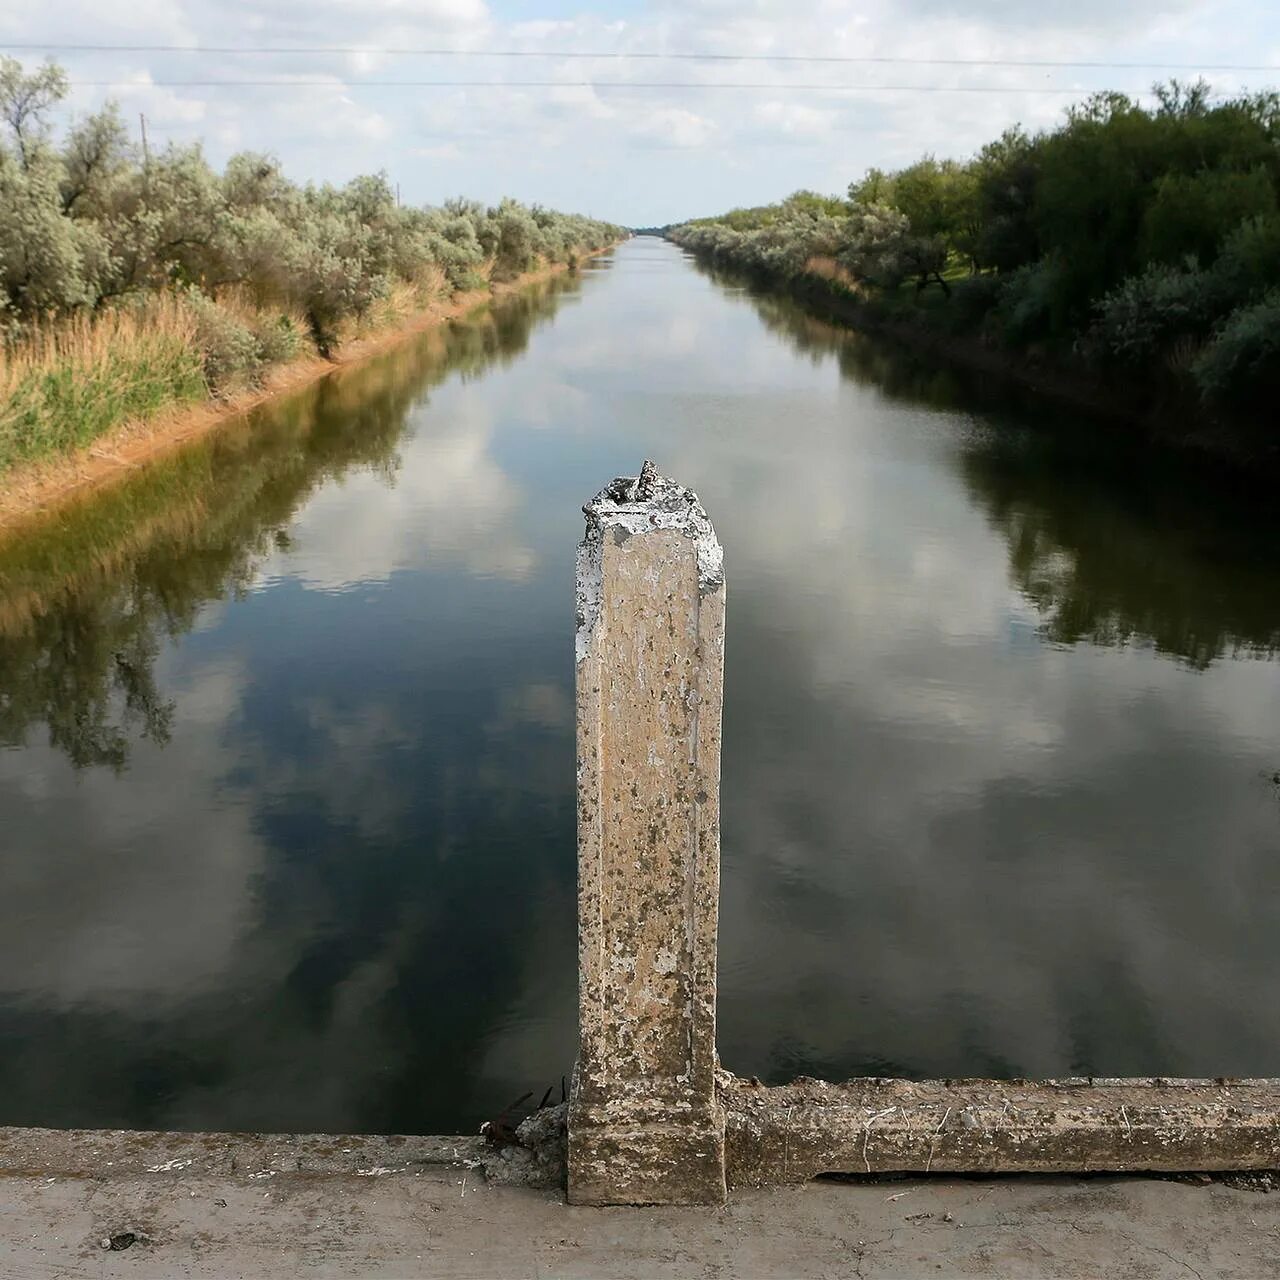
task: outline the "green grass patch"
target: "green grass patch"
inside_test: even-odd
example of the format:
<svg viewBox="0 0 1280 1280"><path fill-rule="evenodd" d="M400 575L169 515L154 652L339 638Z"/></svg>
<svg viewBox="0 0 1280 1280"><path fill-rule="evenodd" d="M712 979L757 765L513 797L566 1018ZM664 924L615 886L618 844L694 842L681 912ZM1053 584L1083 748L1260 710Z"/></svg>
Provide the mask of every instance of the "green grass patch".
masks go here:
<svg viewBox="0 0 1280 1280"><path fill-rule="evenodd" d="M62 335L39 348L18 353L0 366L0 474L16 464L83 448L127 420L148 418L169 407L204 400L208 392L200 354L184 325L149 324L144 316L97 331L86 329Z"/></svg>

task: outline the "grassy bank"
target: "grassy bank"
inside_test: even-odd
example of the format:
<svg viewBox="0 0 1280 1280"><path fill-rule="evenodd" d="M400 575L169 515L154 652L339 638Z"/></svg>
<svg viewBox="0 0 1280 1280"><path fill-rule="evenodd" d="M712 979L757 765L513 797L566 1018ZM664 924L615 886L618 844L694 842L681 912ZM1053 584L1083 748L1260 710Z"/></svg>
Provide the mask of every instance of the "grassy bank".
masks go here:
<svg viewBox="0 0 1280 1280"><path fill-rule="evenodd" d="M364 315L343 323L323 356L299 316L257 307L242 294L217 301L173 293L137 299L131 306L44 327L0 356L0 530L251 408L338 368L367 358L432 326L570 268L569 262L536 262L514 279L491 281L491 264L483 264L484 287L454 292L443 277L430 287L398 287ZM572 253L573 264L604 250L584 245Z"/></svg>
<svg viewBox="0 0 1280 1280"><path fill-rule="evenodd" d="M151 299L131 309L44 326L0 355L0 473L46 455L81 449L124 421L143 421L171 407L203 400L210 394L204 354L197 345L198 326L192 309L173 296Z"/></svg>
<svg viewBox="0 0 1280 1280"><path fill-rule="evenodd" d="M416 340L388 343L368 360L348 361L276 401L233 416L221 426L145 465L124 471L102 490L27 520L9 537L0 529L0 685L11 695L0 701L0 742L22 742L33 731L47 730L50 744L78 766L123 767L140 739L165 740L170 709L155 670L167 642L191 630L205 605L249 588L267 560L288 544L293 520L318 488L368 472L385 477L394 472L411 409L450 376L472 377L519 354L569 285L562 273L511 290L499 305L474 308L460 323L429 325Z"/></svg>

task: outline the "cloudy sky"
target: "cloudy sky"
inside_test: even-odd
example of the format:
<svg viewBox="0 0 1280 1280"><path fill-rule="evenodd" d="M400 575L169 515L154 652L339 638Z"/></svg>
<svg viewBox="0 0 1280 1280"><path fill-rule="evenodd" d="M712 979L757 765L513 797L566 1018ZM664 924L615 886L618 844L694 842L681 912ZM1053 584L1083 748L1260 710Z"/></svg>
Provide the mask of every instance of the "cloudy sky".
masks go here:
<svg viewBox="0 0 1280 1280"><path fill-rule="evenodd" d="M672 0L235 0L140 0L116 7L89 0L53 0L0 10L0 45L29 60L49 51L66 65L75 82L73 108L85 111L114 96L134 118L145 111L153 140L203 141L216 163L245 147L274 151L297 177L340 181L360 171L385 169L407 200L434 202L459 192L491 200L507 193L640 226L776 198L800 186L837 192L868 166L904 163L924 151L964 155L1011 123L1050 124L1073 97L1103 86L1143 93L1156 77L1201 71L1222 91L1280 83L1280 33L1274 0ZM174 46L195 51L69 49L71 44ZM786 61L815 56L882 61Z"/></svg>

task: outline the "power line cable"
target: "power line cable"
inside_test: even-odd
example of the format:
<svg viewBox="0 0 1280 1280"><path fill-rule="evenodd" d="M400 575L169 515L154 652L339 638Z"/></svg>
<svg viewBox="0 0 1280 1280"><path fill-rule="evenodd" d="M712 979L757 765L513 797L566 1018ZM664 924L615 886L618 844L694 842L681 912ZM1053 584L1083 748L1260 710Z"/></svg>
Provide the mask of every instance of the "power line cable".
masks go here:
<svg viewBox="0 0 1280 1280"><path fill-rule="evenodd" d="M1180 63L1157 61L1128 61L986 58L947 58L876 55L833 55L628 51L534 50L507 49L491 50L373 46L245 46L0 42L0 48L28 52L133 53L171 53L233 55L359 55L470 58L538 58L588 60L652 60L720 62L951 66L1128 70L1255 72L1280 70L1280 64Z"/></svg>
<svg viewBox="0 0 1280 1280"><path fill-rule="evenodd" d="M1080 87L891 84L864 85L813 84L798 82L601 81L535 80L390 80L366 81L327 79L290 79L246 80L218 79L214 80L138 80L118 81L72 80L67 83L74 87L115 88L219 88L223 87L330 88L345 91L372 88L573 88L637 90L660 89L799 91L819 93L876 93L880 92L1079 95L1087 91Z"/></svg>

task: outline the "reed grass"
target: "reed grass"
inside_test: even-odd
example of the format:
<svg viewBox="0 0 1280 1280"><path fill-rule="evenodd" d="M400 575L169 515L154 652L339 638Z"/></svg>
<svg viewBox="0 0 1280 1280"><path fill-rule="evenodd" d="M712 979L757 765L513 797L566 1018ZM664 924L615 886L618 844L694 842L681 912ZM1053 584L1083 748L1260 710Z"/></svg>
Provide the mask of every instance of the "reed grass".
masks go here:
<svg viewBox="0 0 1280 1280"><path fill-rule="evenodd" d="M223 290L215 300L195 290L146 294L120 306L26 326L17 336L0 331L0 477L15 465L82 449L124 423L149 420L163 411L259 385L269 367L317 352L306 317L297 308L263 307L244 288ZM451 297L454 291L444 269L432 263L412 281L398 281L362 315L347 317L338 328L338 343L406 323L425 308ZM493 262L485 261L475 275L481 286L488 286Z"/></svg>
<svg viewBox="0 0 1280 1280"><path fill-rule="evenodd" d="M149 417L170 406L200 400L208 393L192 315L178 298L166 295L151 298L139 305L30 328L20 342L0 349L0 472L19 462L84 447L112 428L128 420Z"/></svg>

